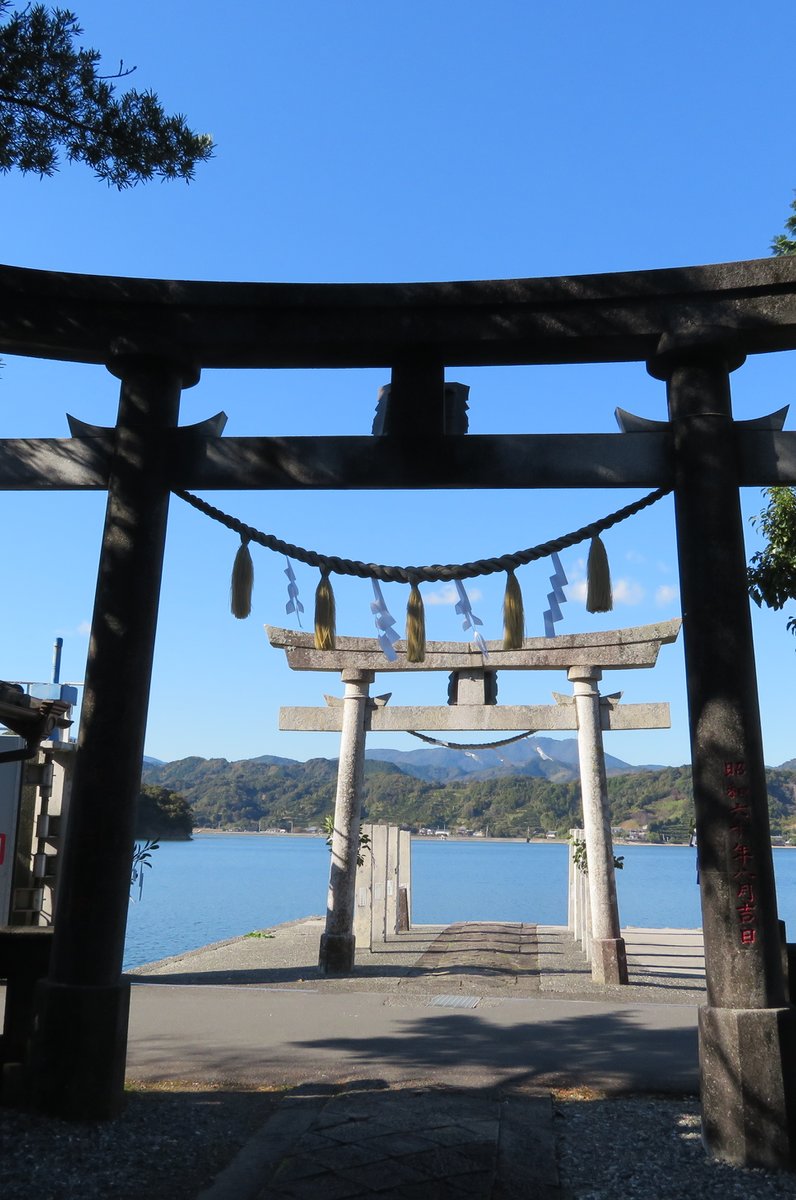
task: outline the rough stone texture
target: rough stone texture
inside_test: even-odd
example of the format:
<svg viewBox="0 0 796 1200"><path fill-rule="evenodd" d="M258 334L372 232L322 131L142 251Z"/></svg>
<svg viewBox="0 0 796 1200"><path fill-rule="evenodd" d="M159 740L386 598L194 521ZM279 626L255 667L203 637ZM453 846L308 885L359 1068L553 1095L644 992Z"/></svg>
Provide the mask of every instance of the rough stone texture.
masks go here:
<svg viewBox="0 0 796 1200"><path fill-rule="evenodd" d="M610 939L593 937L590 941L590 954L592 969L592 977L596 983L610 985L625 985L629 983L625 941L622 937Z"/></svg>
<svg viewBox="0 0 796 1200"><path fill-rule="evenodd" d="M0 352L104 364L109 346L122 336L142 353L182 352L203 367L365 367L407 360L416 345L430 362L482 365L645 360L655 353L662 329L679 329L686 313L689 326L728 324L740 351L747 353L796 348L796 263L785 257L722 264L550 278L418 283L340 284L183 281L86 275L3 266L0 270L2 305Z"/></svg>
<svg viewBox="0 0 796 1200"><path fill-rule="evenodd" d="M353 928L364 765L365 741L364 717L372 673L365 671L344 672L345 693L335 809L325 935L320 941L319 964L322 970L330 972L346 972L352 969L354 952Z"/></svg>
<svg viewBox="0 0 796 1200"><path fill-rule="evenodd" d="M575 850L578 843L584 843L584 829L572 829L570 833L569 866L568 873L568 927L585 954L587 961L591 962L591 921L588 879L587 875L575 861Z"/></svg>
<svg viewBox="0 0 796 1200"><path fill-rule="evenodd" d="M423 979L427 990L446 992L460 988L466 978L468 987L489 991L493 983L498 989L519 986L524 990L538 991L540 976L538 946L536 926L518 923L466 922L448 926L423 953L409 973L409 979Z"/></svg>
<svg viewBox="0 0 796 1200"><path fill-rule="evenodd" d="M371 917L373 901L372 894L373 861L372 853L363 855L363 861L357 868L355 888L355 902L353 930L357 946L361 949L371 949ZM369 837L372 845L374 827L372 823L361 823L361 834Z"/></svg>
<svg viewBox="0 0 796 1200"><path fill-rule="evenodd" d="M388 842L389 838L388 827L382 824L372 826L371 860L372 866L372 895L371 924L369 940L371 947L377 943L384 943L387 935L386 915L387 911L388 853Z"/></svg>
<svg viewBox="0 0 796 1200"><path fill-rule="evenodd" d="M796 1010L791 1008L736 1010L704 1006L699 1011L701 1087L703 1111L703 1135L708 1151L718 1159L741 1165L775 1168L786 1166L796 1167L796 1114L791 1109L789 1091L796 1068Z"/></svg>
<svg viewBox="0 0 796 1200"><path fill-rule="evenodd" d="M318 963L320 970L325 974L349 974L353 972L355 960L355 937L353 932L330 933L325 931L320 938Z"/></svg>
<svg viewBox="0 0 796 1200"><path fill-rule="evenodd" d="M120 979L129 904L130 875L170 494L164 473L170 430L176 427L182 388L197 378L173 363L137 361L124 355L109 356L108 367L122 379L114 451L99 564L68 820L58 862L57 912L48 979L38 990L31 1054L32 1101L44 1110L69 1115L82 1110L93 1116L112 1115L123 1103L126 1003Z"/></svg>
<svg viewBox="0 0 796 1200"><path fill-rule="evenodd" d="M389 732L413 730L448 731L574 730L578 726L574 707L551 705L467 705L449 706L416 706L368 707L365 717L365 729L370 732ZM614 707L600 707L601 728L605 730L623 730L670 727L669 704L631 704ZM342 730L343 715L340 707L318 707L286 706L279 709L279 730L333 732Z"/></svg>
<svg viewBox="0 0 796 1200"><path fill-rule="evenodd" d="M130 984L126 981L107 987L64 985L47 980L39 981L36 990L36 1011L39 1024L38 1034L32 1041L25 1086L38 1111L72 1119L104 1119L117 1115L124 1106L124 1081L130 994Z"/></svg>
<svg viewBox="0 0 796 1200"><path fill-rule="evenodd" d="M686 671L709 1008L700 1023L705 1105L705 1142L714 1154L739 1156L734 1161L786 1167L795 1162L796 1073L792 1068L792 1026L781 1011L785 994L746 571L746 558L736 464L729 373L744 356L731 330L695 330L680 339L664 334L660 356L648 369L667 381L667 398L675 446L675 511L683 611Z"/></svg>
<svg viewBox="0 0 796 1200"><path fill-rule="evenodd" d="M385 940L397 932L398 918L398 901L400 858L400 830L396 825L387 826L387 838L385 872L385 903L384 936Z"/></svg>
<svg viewBox="0 0 796 1200"><path fill-rule="evenodd" d="M588 867L588 881L591 916L591 951L593 976L596 982L628 983L627 967L621 933L616 888L615 873L600 715L601 709L598 682L602 673L598 670L585 671L572 667L568 676L574 682L575 704L578 720L578 738L584 830Z"/></svg>
<svg viewBox="0 0 796 1200"><path fill-rule="evenodd" d="M412 910L412 863L411 834L408 829L400 829L399 836L398 885L399 889L398 914L398 930L403 929L408 930L411 924Z"/></svg>
<svg viewBox="0 0 796 1200"><path fill-rule="evenodd" d="M370 949L376 944L383 944L399 930L399 889L404 888L407 894L407 914L405 928L408 928L408 899L411 888L411 850L410 833L397 827L371 823L362 823L360 832L370 839L369 846L362 850L362 861L357 868L355 898L354 931L357 946Z"/></svg>
<svg viewBox="0 0 796 1200"><path fill-rule="evenodd" d="M386 1200L405 1200L468 1196L481 1200L503 1200L532 1194L540 1200L555 1200L560 1196L550 1096L544 1095L501 1098L497 1096L415 1090L373 1094L354 1092L333 1097L277 1166L268 1183L257 1193L256 1200L275 1200L282 1197L352 1197L378 1194Z"/></svg>
<svg viewBox="0 0 796 1200"><path fill-rule="evenodd" d="M496 670L542 670L580 666L622 669L654 666L661 645L675 642L682 622L675 620L613 631L525 639L522 650L504 650L502 641L487 641L490 666ZM316 651L312 635L266 625L265 630L273 647L285 649L289 666L297 670L340 671L350 666L381 672L441 670L447 672L472 669L474 663L480 666L482 658L473 643L451 642L427 642L425 660L419 663L407 662L405 642L398 642L395 647L397 658L391 662L385 658L375 638L338 637L333 651Z"/></svg>

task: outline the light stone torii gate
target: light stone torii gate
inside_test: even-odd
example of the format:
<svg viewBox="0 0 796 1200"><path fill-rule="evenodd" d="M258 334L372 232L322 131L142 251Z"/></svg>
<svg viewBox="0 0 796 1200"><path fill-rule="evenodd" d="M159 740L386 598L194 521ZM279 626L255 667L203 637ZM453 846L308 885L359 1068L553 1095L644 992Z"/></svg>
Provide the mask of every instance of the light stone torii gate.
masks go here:
<svg viewBox="0 0 796 1200"><path fill-rule="evenodd" d="M104 366L120 380L118 414L109 429L71 422L72 437L0 439L0 490L106 490L107 498L69 820L59 864L59 892L49 971L36 988L33 1035L23 1069L35 1108L69 1117L108 1118L122 1109L130 985L122 976L133 832L140 781L170 491L178 489L621 488L672 488L678 552L708 1000L698 1013L703 1140L710 1154L741 1165L796 1169L796 1009L789 1001L781 948L739 488L796 484L796 433L782 430L786 410L742 422L733 417L730 376L748 356L796 349L796 257L554 278L386 284L276 284L104 277L0 266L0 353ZM622 413L619 433L465 434L447 423L445 366L468 367L633 362L665 384L666 421L641 421ZM223 438L224 416L178 428L181 391L197 384L204 369L365 368L389 368L392 393L381 435L286 437L265 436Z"/></svg>
<svg viewBox="0 0 796 1200"><path fill-rule="evenodd" d="M675 642L682 622L675 621L599 634L582 634L526 639L521 650L504 650L500 642L488 643L488 660L470 643L428 643L422 663L408 663L404 644L397 643L395 661L387 660L375 639L339 637L333 651L316 651L312 635L266 626L271 646L285 650L289 666L296 670L339 671L346 690L342 700L327 696L327 707L281 707L279 729L341 733L326 925L320 944L319 965L326 973L350 973L354 968L355 945L354 926L356 874L367 732L450 731L577 730L584 825L592 919L592 976L597 983L627 984L627 964L618 911L602 731L669 727L668 704L620 705L616 697L601 697L598 686L603 670L653 667L662 644ZM388 697L368 697L377 671L404 672L414 670L451 672L455 683L449 706L387 707ZM544 670L564 668L574 686L573 698L555 694L556 705L500 705L490 700L497 690L486 685L486 676L501 670Z"/></svg>

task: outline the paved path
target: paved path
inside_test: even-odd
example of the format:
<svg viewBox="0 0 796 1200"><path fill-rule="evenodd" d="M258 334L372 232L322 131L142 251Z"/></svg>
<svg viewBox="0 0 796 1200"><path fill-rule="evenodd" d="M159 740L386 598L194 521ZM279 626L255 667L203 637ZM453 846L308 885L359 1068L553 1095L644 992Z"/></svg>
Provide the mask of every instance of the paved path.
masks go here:
<svg viewBox="0 0 796 1200"><path fill-rule="evenodd" d="M323 978L315 966L322 921L314 919L279 927L145 967L134 973L128 1075L132 1080L209 1082L296 1089L201 1200L264 1200L268 1197L445 1197L449 1196L559 1198L549 1088L588 1087L600 1092L695 1092L697 1081L696 1005L703 998L701 939L695 931L626 931L632 986L596 989L583 957L566 930L518 924L486 923L417 928L369 951L358 951L355 977Z"/></svg>
<svg viewBox="0 0 796 1200"><path fill-rule="evenodd" d="M565 929L477 923L414 930L358 957L355 977L322 977L315 966L322 921L310 920L274 928L268 938L242 938L153 965L134 975L128 1071L139 1079L241 1080L250 1085L295 1086L302 1083L356 1082L463 1087L585 1086L622 1091L694 1092L697 1078L696 1005L701 1001L698 934L687 931L629 931L631 987L595 987L582 955Z"/></svg>
<svg viewBox="0 0 796 1200"><path fill-rule="evenodd" d="M379 1196L383 1200L426 1200L467 1196L474 1200L560 1200L550 1097L504 1098L402 1091L383 1093L358 1092L341 1094L325 1102L302 1099L287 1099L235 1162L199 1200L334 1200L339 1197Z"/></svg>
<svg viewBox="0 0 796 1200"><path fill-rule="evenodd" d="M454 923L438 934L409 970L408 979L421 981L430 990L449 988L452 982L467 977L478 991L496 990L490 986L495 983L498 990L509 988L513 990L527 988L538 991L540 983L539 943L536 925L513 923Z"/></svg>

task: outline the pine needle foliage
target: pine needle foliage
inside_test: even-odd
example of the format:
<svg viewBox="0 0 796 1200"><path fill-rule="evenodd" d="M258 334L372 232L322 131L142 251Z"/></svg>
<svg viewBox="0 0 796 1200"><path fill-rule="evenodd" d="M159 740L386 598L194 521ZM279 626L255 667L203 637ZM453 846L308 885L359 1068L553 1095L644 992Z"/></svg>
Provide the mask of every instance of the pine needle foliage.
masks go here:
<svg viewBox="0 0 796 1200"><path fill-rule="evenodd" d="M0 172L15 170L46 176L56 173L61 154L70 162L85 162L100 180L121 189L155 178L191 180L197 164L212 157L212 137L191 131L182 115L167 115L154 92L132 90L117 92L114 82L133 73L122 64L112 77L100 73L100 52L80 46L81 28L73 12L36 3L9 13L10 0L0 0Z"/></svg>

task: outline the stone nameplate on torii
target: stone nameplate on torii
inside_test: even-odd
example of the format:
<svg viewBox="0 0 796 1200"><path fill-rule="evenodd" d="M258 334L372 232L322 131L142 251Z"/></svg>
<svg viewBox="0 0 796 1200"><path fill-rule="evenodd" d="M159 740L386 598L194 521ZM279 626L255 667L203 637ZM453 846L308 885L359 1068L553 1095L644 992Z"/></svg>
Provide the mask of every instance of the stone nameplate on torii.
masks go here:
<svg viewBox="0 0 796 1200"><path fill-rule="evenodd" d="M355 941L353 931L356 867L367 732L529 731L577 730L584 824L592 916L592 976L599 983L627 984L627 964L618 913L602 731L670 727L669 704L620 705L621 693L601 697L597 686L604 669L653 667L661 645L676 640L681 621L674 621L604 633L526 639L521 649L504 651L501 643L487 643L487 658L470 643L428 643L422 663L408 663L404 644L395 644L396 659L387 661L375 639L338 637L334 650L317 651L312 635L265 626L272 646L284 649L292 669L340 671L345 687L344 698L326 696L326 707L281 707L279 725L281 730L341 733L341 740L326 926L318 959L325 972L350 972L354 965ZM451 679L447 706L389 706L390 693L371 698L368 691L377 671L417 670L450 672ZM572 697L554 693L555 705L497 705L497 670L565 669L575 688Z"/></svg>

